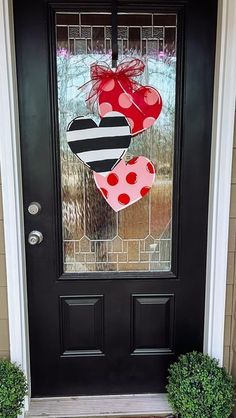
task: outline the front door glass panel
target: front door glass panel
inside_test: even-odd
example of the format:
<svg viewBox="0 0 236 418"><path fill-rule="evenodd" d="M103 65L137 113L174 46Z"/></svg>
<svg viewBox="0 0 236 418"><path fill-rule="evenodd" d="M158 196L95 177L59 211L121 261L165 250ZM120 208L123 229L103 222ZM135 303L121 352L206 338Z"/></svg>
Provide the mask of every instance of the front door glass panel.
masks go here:
<svg viewBox="0 0 236 418"><path fill-rule="evenodd" d="M126 162L135 156L145 156L153 162L156 170L156 176L151 191L141 200L117 213L108 205L96 187L91 170L76 158L67 145L66 136L67 125L74 118L82 115L91 117L99 124L99 119L96 109L89 107L86 101L89 85L83 89L78 89L90 80L90 65L96 62L111 64L112 30L110 13L56 13L57 61L58 105L61 181L64 272L125 271L169 271L171 267L172 228L173 164L175 128L176 78L176 14L139 14L119 13L118 18L118 63L135 58L141 58L145 65L144 73L137 79L141 84L153 86L161 93L163 106L161 114L153 126L132 139L131 144L125 156Z"/></svg>

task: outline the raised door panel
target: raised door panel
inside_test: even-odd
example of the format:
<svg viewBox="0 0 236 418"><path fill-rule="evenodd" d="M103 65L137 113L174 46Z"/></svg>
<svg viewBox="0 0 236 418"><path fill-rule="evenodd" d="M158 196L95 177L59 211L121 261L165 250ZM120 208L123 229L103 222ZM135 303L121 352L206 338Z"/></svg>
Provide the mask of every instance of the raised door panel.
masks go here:
<svg viewBox="0 0 236 418"><path fill-rule="evenodd" d="M85 296L69 296L60 298L61 326L61 339L62 355L78 356L87 355L99 355L103 354L103 348L104 344L103 339L104 328L103 313L103 296Z"/></svg>
<svg viewBox="0 0 236 418"><path fill-rule="evenodd" d="M164 295L151 294L147 295L132 295L132 320L133 354L158 354L171 352L173 348L174 312L174 295Z"/></svg>

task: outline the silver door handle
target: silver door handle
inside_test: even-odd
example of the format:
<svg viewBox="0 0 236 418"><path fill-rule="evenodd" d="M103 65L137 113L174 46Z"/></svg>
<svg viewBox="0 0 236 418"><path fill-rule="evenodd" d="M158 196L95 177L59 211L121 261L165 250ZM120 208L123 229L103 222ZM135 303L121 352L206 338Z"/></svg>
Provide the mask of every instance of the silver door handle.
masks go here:
<svg viewBox="0 0 236 418"><path fill-rule="evenodd" d="M43 234L39 231L38 231L35 230L30 232L28 238L28 242L30 245L34 245L39 244L43 241Z"/></svg>

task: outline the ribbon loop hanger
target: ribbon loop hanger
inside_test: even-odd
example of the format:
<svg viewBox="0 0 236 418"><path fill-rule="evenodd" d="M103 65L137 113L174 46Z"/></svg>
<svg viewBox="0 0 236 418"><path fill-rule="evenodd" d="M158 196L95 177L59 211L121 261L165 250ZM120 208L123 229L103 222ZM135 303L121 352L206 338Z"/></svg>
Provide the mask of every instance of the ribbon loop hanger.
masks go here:
<svg viewBox="0 0 236 418"><path fill-rule="evenodd" d="M116 68L117 67L118 55L118 14L117 16L118 11L117 4L117 0L112 0L112 37L111 41L112 53L112 68Z"/></svg>

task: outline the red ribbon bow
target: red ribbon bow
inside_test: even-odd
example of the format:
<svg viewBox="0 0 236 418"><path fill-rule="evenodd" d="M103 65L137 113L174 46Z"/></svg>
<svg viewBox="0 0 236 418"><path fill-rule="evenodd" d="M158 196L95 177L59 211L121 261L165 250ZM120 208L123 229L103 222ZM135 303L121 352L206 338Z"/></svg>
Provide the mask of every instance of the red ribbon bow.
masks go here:
<svg viewBox="0 0 236 418"><path fill-rule="evenodd" d="M140 85L137 81L133 80L133 77L137 77L143 73L145 66L141 60L137 59L133 59L133 60L119 64L114 71L107 63L101 64L92 64L90 69L91 79L92 80L80 87L81 89L86 85L91 82L92 86L88 96L87 100L97 99L99 95L103 90L107 83L113 80L118 83L125 92L132 92L137 89Z"/></svg>

